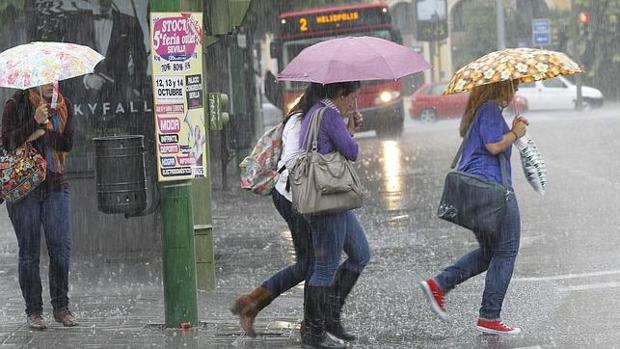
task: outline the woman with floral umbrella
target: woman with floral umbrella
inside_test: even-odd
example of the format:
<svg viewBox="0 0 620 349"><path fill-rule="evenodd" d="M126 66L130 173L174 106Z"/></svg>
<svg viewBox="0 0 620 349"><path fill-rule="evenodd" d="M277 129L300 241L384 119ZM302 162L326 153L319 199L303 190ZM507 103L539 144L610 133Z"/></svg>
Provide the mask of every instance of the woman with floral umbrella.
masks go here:
<svg viewBox="0 0 620 349"><path fill-rule="evenodd" d="M41 234L43 230L49 257L49 291L54 320L67 328L78 324L69 307L69 278L71 247L71 205L69 184L65 176L65 160L73 146L76 124L72 104L59 91L57 81L93 72L94 66L105 58L88 47L69 43L33 42L8 49L0 54L0 86L19 89L6 103L2 116L1 145L0 154L7 156L26 144L44 157L47 165L45 180L18 201L7 202L7 211L15 232L19 248L18 279L25 305L26 321L31 329L42 330L47 327L43 314L42 284L40 274L40 260ZM0 181L4 187L12 184Z"/></svg>
<svg viewBox="0 0 620 349"><path fill-rule="evenodd" d="M500 315L503 301L511 279L520 242L520 216L518 204L512 186L510 160L512 145L527 132L528 120L518 115L509 127L501 112L512 100L520 82L528 82L581 72L579 66L562 53L536 49L520 48L493 52L467 65L454 74L446 89L446 94L470 91L468 104L460 126L460 134L464 139L454 163L460 158L458 170L506 186L508 191L505 208L501 214L500 231L488 232L473 231L480 247L463 256L455 263L433 277L421 282L421 288L428 299L432 309L440 318L446 320L448 315L444 302L445 295L465 280L487 271L483 296L476 329L484 333L495 334L519 334L521 329L503 324Z"/></svg>

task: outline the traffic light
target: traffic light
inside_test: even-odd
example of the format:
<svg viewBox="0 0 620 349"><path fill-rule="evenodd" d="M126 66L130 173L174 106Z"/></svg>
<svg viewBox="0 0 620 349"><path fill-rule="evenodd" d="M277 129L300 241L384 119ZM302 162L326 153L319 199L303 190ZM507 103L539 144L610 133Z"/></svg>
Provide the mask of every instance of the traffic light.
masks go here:
<svg viewBox="0 0 620 349"><path fill-rule="evenodd" d="M578 20L579 24L584 25L585 25L589 24L591 17L590 13L587 11L581 11L578 15Z"/></svg>
<svg viewBox="0 0 620 349"><path fill-rule="evenodd" d="M229 98L227 94L216 92L208 93L208 104L209 126L209 130L222 130L224 126L228 124L230 118L228 113L229 103Z"/></svg>
<svg viewBox="0 0 620 349"><path fill-rule="evenodd" d="M579 33L580 37L587 37L589 34L589 24L591 20L591 16L590 12L583 10L584 11L580 11L577 17L577 21L579 26Z"/></svg>

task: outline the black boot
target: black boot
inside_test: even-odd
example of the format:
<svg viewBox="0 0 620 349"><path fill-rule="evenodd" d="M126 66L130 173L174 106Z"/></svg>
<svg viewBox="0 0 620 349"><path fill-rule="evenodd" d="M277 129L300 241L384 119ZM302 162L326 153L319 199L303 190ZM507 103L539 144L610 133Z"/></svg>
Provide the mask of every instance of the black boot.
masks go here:
<svg viewBox="0 0 620 349"><path fill-rule="evenodd" d="M342 325L341 318L341 314L346 298L359 278L360 274L349 271L345 269L339 269L336 275L334 284L328 298L328 308L326 320L326 331L344 341L352 341L356 340L356 336L345 331Z"/></svg>
<svg viewBox="0 0 620 349"><path fill-rule="evenodd" d="M318 287L308 286L304 296L305 300L304 315L304 331L302 335L302 343L304 347L315 348L343 349L347 346L343 342L327 334L324 327L328 293L330 292L330 287Z"/></svg>

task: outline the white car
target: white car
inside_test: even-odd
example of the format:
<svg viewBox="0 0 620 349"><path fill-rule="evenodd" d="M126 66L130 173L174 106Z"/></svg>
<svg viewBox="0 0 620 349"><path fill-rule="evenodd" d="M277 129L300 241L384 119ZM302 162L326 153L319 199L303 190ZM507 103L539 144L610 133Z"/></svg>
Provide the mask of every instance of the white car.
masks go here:
<svg viewBox="0 0 620 349"><path fill-rule="evenodd" d="M530 83L523 83L519 84L519 91L516 93L526 98L528 102L529 110L572 109L576 108L577 88L573 83L562 77ZM584 109L599 107L603 106L604 100L603 95L600 90L586 86L582 86L583 105Z"/></svg>

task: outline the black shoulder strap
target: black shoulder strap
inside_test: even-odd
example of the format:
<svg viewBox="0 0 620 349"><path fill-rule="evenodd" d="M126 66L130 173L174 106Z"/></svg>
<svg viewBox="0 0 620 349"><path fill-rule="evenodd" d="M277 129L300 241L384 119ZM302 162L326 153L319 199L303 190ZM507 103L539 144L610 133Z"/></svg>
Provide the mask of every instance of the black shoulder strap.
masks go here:
<svg viewBox="0 0 620 349"><path fill-rule="evenodd" d="M303 112L299 111L291 111L285 116L282 123L284 124L282 125L286 125L287 122L294 116L299 114L303 114Z"/></svg>

